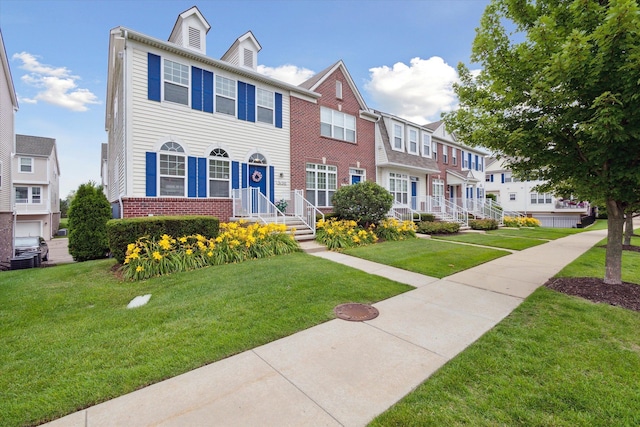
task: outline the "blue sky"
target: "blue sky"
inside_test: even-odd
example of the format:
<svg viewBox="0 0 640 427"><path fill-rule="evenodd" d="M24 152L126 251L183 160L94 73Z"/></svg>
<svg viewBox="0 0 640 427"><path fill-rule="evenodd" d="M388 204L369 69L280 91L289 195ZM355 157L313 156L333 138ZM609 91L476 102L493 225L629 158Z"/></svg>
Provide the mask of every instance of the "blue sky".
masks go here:
<svg viewBox="0 0 640 427"><path fill-rule="evenodd" d="M56 138L61 168L60 194L63 198L82 183L91 180L100 183L100 145L106 141L104 120L109 30L120 25L166 41L179 14L195 4L211 25L207 38L207 55L219 59L238 37L250 29L263 47L258 56L262 72L296 84L339 60L343 60L369 107L407 118L421 124L439 119L440 113L455 107L455 99L450 87L456 76L455 66L460 62L468 64L475 31L488 0L299 0L295 1L245 0L226 1L217 0L0 0L0 23L20 107L16 117L16 133Z"/></svg>

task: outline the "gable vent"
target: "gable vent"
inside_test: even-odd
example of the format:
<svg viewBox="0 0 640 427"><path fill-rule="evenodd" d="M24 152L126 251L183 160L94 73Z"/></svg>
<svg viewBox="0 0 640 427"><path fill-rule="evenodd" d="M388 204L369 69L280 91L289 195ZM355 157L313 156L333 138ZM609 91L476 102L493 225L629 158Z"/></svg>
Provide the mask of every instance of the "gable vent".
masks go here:
<svg viewBox="0 0 640 427"><path fill-rule="evenodd" d="M244 51L244 65L251 68L254 68L253 59L253 51L245 48Z"/></svg>
<svg viewBox="0 0 640 427"><path fill-rule="evenodd" d="M201 49L200 36L200 32L197 28L189 27L189 47L191 47L197 49Z"/></svg>

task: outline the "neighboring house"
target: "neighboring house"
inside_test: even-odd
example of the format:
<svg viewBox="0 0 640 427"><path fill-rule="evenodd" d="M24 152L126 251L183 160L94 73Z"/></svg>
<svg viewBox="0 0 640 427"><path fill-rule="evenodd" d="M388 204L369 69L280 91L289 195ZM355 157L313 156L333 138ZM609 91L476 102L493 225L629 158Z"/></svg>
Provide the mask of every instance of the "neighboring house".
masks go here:
<svg viewBox="0 0 640 427"><path fill-rule="evenodd" d="M22 135L16 135L16 149L13 157L12 172L14 199L14 210L16 214L15 236L41 236L48 240L52 238L57 232L60 220L60 209L59 180L60 172L55 139L42 137Z"/></svg>
<svg viewBox="0 0 640 427"><path fill-rule="evenodd" d="M448 201L472 213L479 213L485 199L484 178L485 158L487 154L481 150L466 146L457 140L454 134L448 132L443 121L438 121L424 126L432 132L432 155L442 173L438 176L432 176L431 185L431 194L435 196L443 193Z"/></svg>
<svg viewBox="0 0 640 427"><path fill-rule="evenodd" d="M104 194L109 194L108 186L109 182L108 171L108 144L104 142L101 146L101 158L100 169L101 183L103 190Z"/></svg>
<svg viewBox="0 0 640 427"><path fill-rule="evenodd" d="M535 187L545 182L537 180L529 181L522 181L515 176L503 159L489 158L485 172L485 185L487 193L496 195L497 201L505 211L517 212L523 215L539 219L544 227L574 227L581 221L581 217L591 213L591 208L589 202L557 198L551 193L538 192Z"/></svg>
<svg viewBox="0 0 640 427"><path fill-rule="evenodd" d="M112 203L114 217L131 217L174 214L204 214L217 216L223 221L247 212L247 194L257 194L261 201L275 201L290 196L290 103L293 96L311 100L317 99L319 95L311 91L267 77L257 72L258 56L261 46L250 31L239 37L219 60L208 57L206 36L210 26L197 8L193 7L179 15L167 42L121 27L110 31L106 113L105 122L108 138L106 176L107 199Z"/></svg>
<svg viewBox="0 0 640 427"><path fill-rule="evenodd" d="M376 150L377 182L393 194L396 205L407 206L416 211L423 212L429 212L431 208L429 196L439 194L431 191L430 186L431 176L441 176L441 172L432 156L431 143L431 131L416 124L386 113L376 111L381 117L376 126Z"/></svg>
<svg viewBox="0 0 640 427"><path fill-rule="evenodd" d="M18 109L18 103L4 42L1 31L0 32L0 263L9 262L13 256L14 216L12 198L13 191L11 180L12 165L11 156L15 148L15 114Z"/></svg>
<svg viewBox="0 0 640 427"><path fill-rule="evenodd" d="M312 204L322 211L331 211L331 200L336 190L343 186L367 180L376 182L375 153L375 123L379 116L370 112L343 62L339 61L300 84L300 87L318 94L319 98L291 96L291 187L295 190L303 190L304 197Z"/></svg>
<svg viewBox="0 0 640 427"><path fill-rule="evenodd" d="M443 219L456 220L466 223L469 212L479 217L483 215L481 207L484 203L483 173L485 152L468 147L457 141L454 135L447 132L442 121L421 126L390 114L378 112L382 117L377 123L376 142L376 161L378 172L378 183L390 191L394 196L396 209L407 208L420 213L432 213Z"/></svg>

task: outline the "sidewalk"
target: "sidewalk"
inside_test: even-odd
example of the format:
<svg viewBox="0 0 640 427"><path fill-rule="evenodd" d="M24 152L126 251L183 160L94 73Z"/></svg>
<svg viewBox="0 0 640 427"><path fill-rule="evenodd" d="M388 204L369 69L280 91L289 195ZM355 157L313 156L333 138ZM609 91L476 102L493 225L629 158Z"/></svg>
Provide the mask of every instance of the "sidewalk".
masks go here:
<svg viewBox="0 0 640 427"><path fill-rule="evenodd" d="M433 278L329 251L311 252L314 255L414 286L416 289L375 304L380 313L376 319L363 322L352 322L336 319L279 340L86 409L49 423L50 427L142 426L363 426L411 391L443 365L511 313L527 296L565 266L606 236L605 229L570 236L512 254L442 279Z"/></svg>

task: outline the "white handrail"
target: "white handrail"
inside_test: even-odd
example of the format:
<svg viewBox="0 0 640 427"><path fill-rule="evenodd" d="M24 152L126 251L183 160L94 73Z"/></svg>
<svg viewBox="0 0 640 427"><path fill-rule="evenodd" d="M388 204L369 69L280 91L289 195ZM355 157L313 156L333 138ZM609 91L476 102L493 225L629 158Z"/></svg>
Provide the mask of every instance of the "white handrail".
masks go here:
<svg viewBox="0 0 640 427"><path fill-rule="evenodd" d="M278 209L265 195L261 193L259 188L249 187L250 188L234 189L232 193L233 201L233 213L234 217L241 217L256 218L260 220L264 223L270 222L285 223L285 214Z"/></svg>
<svg viewBox="0 0 640 427"><path fill-rule="evenodd" d="M313 204L304 198L303 194L303 190L295 190L291 192L291 199L294 203L293 210L294 208L293 214L309 227L315 237L316 229L316 219L317 215L320 215L321 219L324 220L324 214Z"/></svg>

